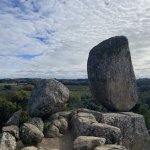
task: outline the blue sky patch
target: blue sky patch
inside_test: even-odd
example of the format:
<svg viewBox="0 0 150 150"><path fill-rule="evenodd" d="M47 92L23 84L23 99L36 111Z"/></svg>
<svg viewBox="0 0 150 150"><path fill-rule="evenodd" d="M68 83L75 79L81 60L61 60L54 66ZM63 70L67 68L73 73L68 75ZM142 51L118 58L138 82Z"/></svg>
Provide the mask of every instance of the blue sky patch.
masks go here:
<svg viewBox="0 0 150 150"><path fill-rule="evenodd" d="M31 60L36 57L43 55L43 53L39 53L41 54L22 54L16 55L16 57L21 58L27 60Z"/></svg>

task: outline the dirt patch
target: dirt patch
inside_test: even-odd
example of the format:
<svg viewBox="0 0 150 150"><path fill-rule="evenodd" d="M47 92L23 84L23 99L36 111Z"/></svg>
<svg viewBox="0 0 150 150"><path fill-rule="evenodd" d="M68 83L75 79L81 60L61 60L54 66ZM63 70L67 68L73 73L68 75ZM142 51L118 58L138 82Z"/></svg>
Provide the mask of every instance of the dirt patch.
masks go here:
<svg viewBox="0 0 150 150"><path fill-rule="evenodd" d="M72 150L73 148L73 137L71 133L70 132L66 133L64 136L57 138L45 138L41 141L43 142L39 144L38 148L42 148L40 149L45 150L57 149L62 150Z"/></svg>

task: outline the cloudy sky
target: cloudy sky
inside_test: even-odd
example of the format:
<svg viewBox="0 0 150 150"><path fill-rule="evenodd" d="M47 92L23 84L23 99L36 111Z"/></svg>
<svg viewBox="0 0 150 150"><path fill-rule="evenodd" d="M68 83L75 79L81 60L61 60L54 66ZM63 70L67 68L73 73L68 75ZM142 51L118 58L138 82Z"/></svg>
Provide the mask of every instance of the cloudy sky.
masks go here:
<svg viewBox="0 0 150 150"><path fill-rule="evenodd" d="M109 37L119 35L123 35L128 36L135 74L137 78L144 77L150 77L150 0L0 0L0 78L36 77L49 78L86 78L87 76L86 65L89 52L91 48Z"/></svg>

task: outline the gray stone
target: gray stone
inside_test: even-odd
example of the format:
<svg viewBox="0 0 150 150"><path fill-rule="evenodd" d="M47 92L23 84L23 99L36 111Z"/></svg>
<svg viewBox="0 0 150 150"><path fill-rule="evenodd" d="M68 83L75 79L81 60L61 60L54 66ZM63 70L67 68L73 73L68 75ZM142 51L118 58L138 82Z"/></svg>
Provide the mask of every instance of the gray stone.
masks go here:
<svg viewBox="0 0 150 150"><path fill-rule="evenodd" d="M119 145L103 145L105 146L100 146L95 148L95 150L128 150L124 147Z"/></svg>
<svg viewBox="0 0 150 150"><path fill-rule="evenodd" d="M17 143L17 150L19 150L25 147L22 141L20 140L18 140Z"/></svg>
<svg viewBox="0 0 150 150"><path fill-rule="evenodd" d="M7 126L2 128L2 132L6 132L9 133L15 137L17 141L19 138L19 127L14 125L10 125L12 126Z"/></svg>
<svg viewBox="0 0 150 150"><path fill-rule="evenodd" d="M68 122L71 118L71 113L73 112L69 111L64 111L56 113L59 115L59 119L61 117L64 117Z"/></svg>
<svg viewBox="0 0 150 150"><path fill-rule="evenodd" d="M65 102L67 102L69 98L69 91L67 87L66 87L61 83L53 79L49 79L49 80L44 79L44 80L39 81L33 90L31 97L28 102L28 111L31 117L47 117L52 114L59 111L62 111L63 105L64 107Z"/></svg>
<svg viewBox="0 0 150 150"><path fill-rule="evenodd" d="M102 122L107 124L110 125L115 126L121 129L122 134L124 138L131 137L129 138L133 138L135 136L148 136L148 131L146 127L145 120L144 122L144 117L142 115L130 112L123 112L119 113L103 113L103 118Z"/></svg>
<svg viewBox="0 0 150 150"><path fill-rule="evenodd" d="M122 112L120 113L104 113L103 116L102 122L120 128L120 129L122 133L122 142L125 147L126 145L126 148L130 149L130 146L134 144L133 143L136 137L141 137L141 141L144 137L148 136L148 131L146 127L145 120L144 122L144 117L141 115L130 112Z"/></svg>
<svg viewBox="0 0 150 150"><path fill-rule="evenodd" d="M59 131L61 134L65 134L67 132L68 128L68 123L66 119L62 117L62 118L59 119L59 120L61 124L60 129L59 127Z"/></svg>
<svg viewBox="0 0 150 150"><path fill-rule="evenodd" d="M51 124L49 125L48 126L45 132L45 137L48 138L53 138L61 136L60 135L58 127L54 126L56 125Z"/></svg>
<svg viewBox="0 0 150 150"><path fill-rule="evenodd" d="M35 125L39 130L43 132L44 126L43 120L41 118L35 117L33 118L31 118L28 123Z"/></svg>
<svg viewBox="0 0 150 150"><path fill-rule="evenodd" d="M32 146L28 147L26 147L20 150L38 150L36 147Z"/></svg>
<svg viewBox="0 0 150 150"><path fill-rule="evenodd" d="M102 113L97 111L92 110L83 108L79 108L78 110L77 108L77 112L83 112L92 114L98 122L101 122L102 120Z"/></svg>
<svg viewBox="0 0 150 150"><path fill-rule="evenodd" d="M90 88L93 95L96 99L97 102L102 104L107 108L111 110L124 111L128 111L132 109L135 105L137 102L138 97L137 95L136 82L130 54L127 37L122 36L117 36L106 40L102 42L96 46L90 51L87 66L88 76Z"/></svg>
<svg viewBox="0 0 150 150"><path fill-rule="evenodd" d="M104 145L106 140L105 138L96 137L90 136L80 136L76 138L73 144L73 150L93 150L95 147Z"/></svg>
<svg viewBox="0 0 150 150"><path fill-rule="evenodd" d="M16 146L16 141L15 137L10 134L6 132L3 132L0 136L0 150L15 150L17 145Z"/></svg>
<svg viewBox="0 0 150 150"><path fill-rule="evenodd" d="M119 128L112 126L106 124L98 123L95 118L92 114L84 113L77 113L79 114L75 114L72 119L72 129L75 137L82 136L89 136L102 137L106 139L106 143L111 144L120 143L121 137L121 132Z"/></svg>
<svg viewBox="0 0 150 150"><path fill-rule="evenodd" d="M44 136L42 132L34 125L29 123L24 123L20 128L20 139L22 140L23 144L30 146L32 145L36 145L41 142Z"/></svg>
<svg viewBox="0 0 150 150"><path fill-rule="evenodd" d="M19 126L20 122L21 113L22 113L20 110L16 112L12 115L12 116L6 123L6 125L10 126L8 125L14 125Z"/></svg>

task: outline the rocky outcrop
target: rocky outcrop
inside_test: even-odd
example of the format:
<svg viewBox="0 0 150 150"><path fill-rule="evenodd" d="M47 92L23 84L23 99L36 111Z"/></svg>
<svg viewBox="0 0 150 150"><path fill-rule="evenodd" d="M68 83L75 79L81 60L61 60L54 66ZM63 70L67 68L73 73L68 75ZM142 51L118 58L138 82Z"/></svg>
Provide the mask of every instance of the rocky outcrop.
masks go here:
<svg viewBox="0 0 150 150"><path fill-rule="evenodd" d="M73 150L94 150L95 147L104 145L106 140L106 139L98 137L88 136L80 136L76 138L73 144Z"/></svg>
<svg viewBox="0 0 150 150"><path fill-rule="evenodd" d="M132 64L131 59L127 38L123 36L116 36L104 41L96 46L91 50L89 55L87 67L89 83L92 93L98 102L101 103L107 108L111 110L124 111L128 111L132 109L135 105L137 102L136 82Z"/></svg>
<svg viewBox="0 0 150 150"><path fill-rule="evenodd" d="M16 139L17 141L19 138L19 127L14 125L10 125L12 126L7 126L2 128L2 132L6 132L14 136Z"/></svg>
<svg viewBox="0 0 150 150"><path fill-rule="evenodd" d="M123 112L119 113L103 113L103 117L102 122L107 124L110 125L120 128L122 135L122 141L124 146L125 144L126 148L131 149L130 147L137 136L138 136L142 139L146 136L148 136L148 131L146 127L145 120L144 122L144 117L141 115L130 112Z"/></svg>
<svg viewBox="0 0 150 150"><path fill-rule="evenodd" d="M58 137L61 136L61 135L66 133L68 129L68 124L67 120L63 117L58 117L58 118L57 120L57 116L56 119L51 121L52 122L48 122L48 126L46 130L45 131L45 137L50 138Z"/></svg>
<svg viewBox="0 0 150 150"><path fill-rule="evenodd" d="M24 123L20 128L20 139L22 140L23 144L31 146L29 145L33 146L31 145L36 145L41 142L44 136L42 132L34 125L29 123Z"/></svg>
<svg viewBox="0 0 150 150"><path fill-rule="evenodd" d="M95 148L95 150L128 150L124 147L119 145L103 145L105 146L100 146Z"/></svg>
<svg viewBox="0 0 150 150"><path fill-rule="evenodd" d="M102 137L106 139L106 143L111 144L120 143L121 133L120 129L116 127L101 123L98 123L93 115L88 113L76 113L78 114L74 114L72 120L72 124L74 135L75 137L82 136L89 136Z"/></svg>
<svg viewBox="0 0 150 150"><path fill-rule="evenodd" d="M41 118L35 117L33 118L31 118L28 123L35 125L39 130L43 132L44 126L43 120Z"/></svg>
<svg viewBox="0 0 150 150"><path fill-rule="evenodd" d="M146 127L145 120L144 122L144 117L142 115L133 113L131 112L123 112L121 113L103 113L103 117L102 122L107 124L110 125L115 126L121 129L122 135L125 138L134 138L134 136L148 136L148 131Z"/></svg>
<svg viewBox="0 0 150 150"><path fill-rule="evenodd" d="M12 125L14 125L19 126L20 122L21 113L22 113L20 110L16 112L12 115L12 116L6 123L7 126Z"/></svg>
<svg viewBox="0 0 150 150"><path fill-rule="evenodd" d="M3 132L0 136L0 150L15 150L17 145L16 146L16 141L15 137L10 134L6 132Z"/></svg>
<svg viewBox="0 0 150 150"><path fill-rule="evenodd" d="M43 117L48 116L56 112L61 111L63 107L65 102L67 102L67 101L69 97L69 91L67 87L66 87L61 83L53 79L49 79L49 80L44 79L44 80L39 81L35 87L33 91L30 100L29 98L28 107L28 111L31 117Z"/></svg>

